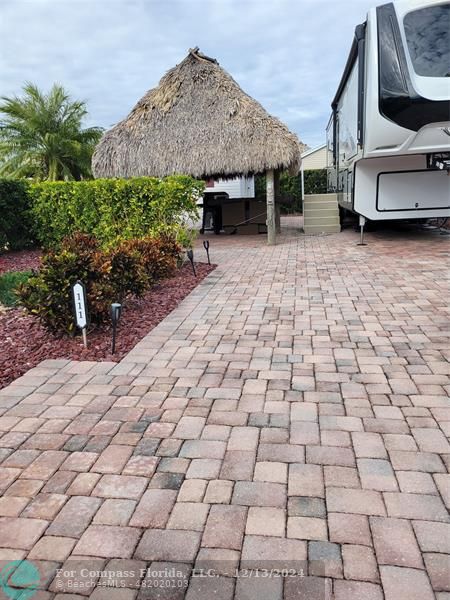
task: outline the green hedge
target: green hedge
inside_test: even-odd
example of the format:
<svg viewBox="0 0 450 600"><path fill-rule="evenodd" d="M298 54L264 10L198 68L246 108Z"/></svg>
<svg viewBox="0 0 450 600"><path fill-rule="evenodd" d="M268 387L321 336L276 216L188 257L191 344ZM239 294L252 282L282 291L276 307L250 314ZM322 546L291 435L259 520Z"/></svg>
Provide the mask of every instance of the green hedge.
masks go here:
<svg viewBox="0 0 450 600"><path fill-rule="evenodd" d="M301 173L293 177L286 172L282 172L280 176L280 186L281 206L282 212L288 213L297 212L302 212ZM304 180L305 194L321 194L327 192L327 169L312 170L304 171ZM266 180L265 175L257 175L255 179L255 192L257 197L265 197L266 193Z"/></svg>
<svg viewBox="0 0 450 600"><path fill-rule="evenodd" d="M204 183L190 177L181 175L164 178L100 179L91 181L71 182L46 182L30 185L31 209L37 238L44 247L58 247L64 237L80 232L93 235L104 248L113 246L122 240L166 233L175 234L180 243L189 245L189 234L186 224L189 219L198 218L196 201L203 191Z"/></svg>
<svg viewBox="0 0 450 600"><path fill-rule="evenodd" d="M304 178L305 194L322 194L327 193L327 169L319 169L315 170L310 170L304 171Z"/></svg>
<svg viewBox="0 0 450 600"><path fill-rule="evenodd" d="M29 211L28 183L24 181L5 179L0 179L0 253L5 250L20 250L32 246L34 241L34 236L31 229L31 224L28 211Z"/></svg>

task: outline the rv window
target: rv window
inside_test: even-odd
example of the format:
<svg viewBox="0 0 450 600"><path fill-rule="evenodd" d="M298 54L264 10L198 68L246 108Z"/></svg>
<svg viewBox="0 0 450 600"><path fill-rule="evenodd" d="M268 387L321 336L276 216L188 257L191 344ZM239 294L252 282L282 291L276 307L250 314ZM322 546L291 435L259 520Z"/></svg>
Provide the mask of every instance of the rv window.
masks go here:
<svg viewBox="0 0 450 600"><path fill-rule="evenodd" d="M440 5L432 6L410 12L404 17L404 28L409 51L416 75L431 77L450 77L450 3Z"/></svg>

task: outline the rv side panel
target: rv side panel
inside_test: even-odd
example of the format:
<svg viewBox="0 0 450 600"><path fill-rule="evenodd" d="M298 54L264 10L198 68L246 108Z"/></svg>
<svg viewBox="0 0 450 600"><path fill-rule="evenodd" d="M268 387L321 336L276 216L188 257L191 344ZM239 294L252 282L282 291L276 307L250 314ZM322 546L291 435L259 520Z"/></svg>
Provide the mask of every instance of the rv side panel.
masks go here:
<svg viewBox="0 0 450 600"><path fill-rule="evenodd" d="M355 177L354 209L356 213L360 214L371 220L388 220L450 216L450 178L445 170L435 170L427 169L424 155L415 155L391 158L381 158L359 161L356 166Z"/></svg>
<svg viewBox="0 0 450 600"><path fill-rule="evenodd" d="M228 194L229 198L255 198L254 176L243 176L230 179L220 179L209 182L206 191L217 193L223 192Z"/></svg>
<svg viewBox="0 0 450 600"><path fill-rule="evenodd" d="M344 207L350 210L352 209L353 188L353 170L355 161L358 156L358 79L359 63L358 58L356 58L340 97L335 111L336 125L336 138L337 146L336 150L338 201Z"/></svg>

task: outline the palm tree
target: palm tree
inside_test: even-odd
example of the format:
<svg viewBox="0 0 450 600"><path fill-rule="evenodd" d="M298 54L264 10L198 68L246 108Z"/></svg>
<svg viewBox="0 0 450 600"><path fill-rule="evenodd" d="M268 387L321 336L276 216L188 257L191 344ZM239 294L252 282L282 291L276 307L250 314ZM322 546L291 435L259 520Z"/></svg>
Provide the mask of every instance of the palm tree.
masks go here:
<svg viewBox="0 0 450 600"><path fill-rule="evenodd" d="M86 103L72 100L62 86L55 84L46 95L36 85L28 83L23 87L23 97L2 97L0 105L0 175L15 177L30 177L36 179L51 181L73 179L78 180L91 177L91 155L102 134L102 129L98 127L82 128L82 121L87 114Z"/></svg>

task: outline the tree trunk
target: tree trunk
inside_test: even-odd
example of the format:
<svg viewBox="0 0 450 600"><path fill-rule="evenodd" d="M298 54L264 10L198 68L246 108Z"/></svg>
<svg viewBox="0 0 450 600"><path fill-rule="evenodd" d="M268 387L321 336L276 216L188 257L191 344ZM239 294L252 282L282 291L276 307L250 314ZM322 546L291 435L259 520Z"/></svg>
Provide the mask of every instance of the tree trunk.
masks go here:
<svg viewBox="0 0 450 600"><path fill-rule="evenodd" d="M48 180L51 181L56 181L57 179L58 164L56 159L50 159L48 169Z"/></svg>

